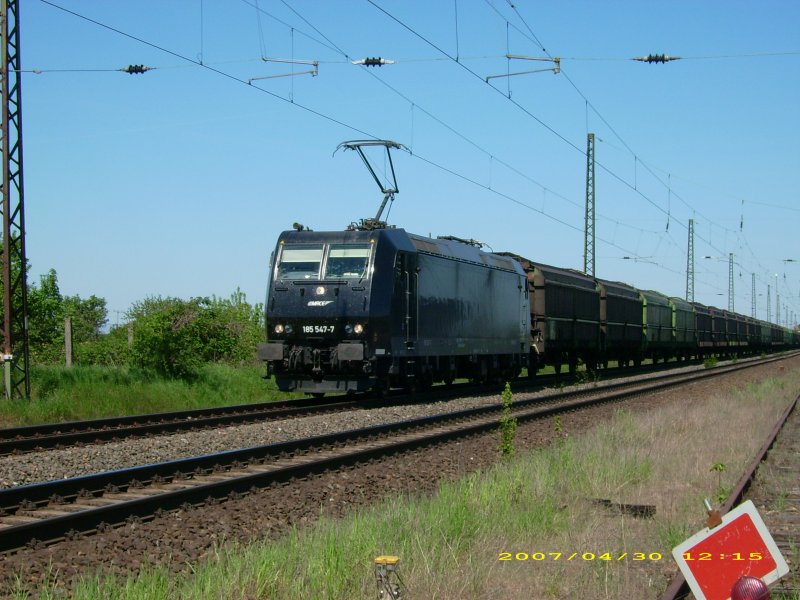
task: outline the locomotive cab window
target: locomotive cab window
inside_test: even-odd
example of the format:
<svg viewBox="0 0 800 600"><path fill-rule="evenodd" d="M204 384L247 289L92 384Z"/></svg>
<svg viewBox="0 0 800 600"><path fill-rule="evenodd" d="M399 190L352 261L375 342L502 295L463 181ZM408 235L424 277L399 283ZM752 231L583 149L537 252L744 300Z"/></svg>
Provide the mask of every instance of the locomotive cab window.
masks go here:
<svg viewBox="0 0 800 600"><path fill-rule="evenodd" d="M326 263L324 279L360 279L366 276L369 260L371 248L370 244L361 244L359 245L331 245Z"/></svg>
<svg viewBox="0 0 800 600"><path fill-rule="evenodd" d="M280 257L280 261L277 270L277 279L319 279L320 269L323 253L323 245L297 245L284 247Z"/></svg>

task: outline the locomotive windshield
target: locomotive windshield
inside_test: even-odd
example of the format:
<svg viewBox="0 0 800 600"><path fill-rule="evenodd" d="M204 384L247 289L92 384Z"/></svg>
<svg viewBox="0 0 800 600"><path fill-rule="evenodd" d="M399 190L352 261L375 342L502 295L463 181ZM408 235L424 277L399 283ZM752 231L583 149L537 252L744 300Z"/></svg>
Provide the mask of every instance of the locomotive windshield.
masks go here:
<svg viewBox="0 0 800 600"><path fill-rule="evenodd" d="M284 247L280 257L280 261L277 271L277 275L278 279L319 279L320 269L323 253L323 245L295 245L297 246Z"/></svg>
<svg viewBox="0 0 800 600"><path fill-rule="evenodd" d="M281 280L292 279L296 280L307 279L319 280L324 279L363 279L367 274L371 249L371 244L333 244L329 245L317 244L300 244L296 245L286 245L281 252L277 269L277 279Z"/></svg>
<svg viewBox="0 0 800 600"><path fill-rule="evenodd" d="M360 245L331 245L325 270L325 279L360 279L365 276L368 264L370 252L370 244L362 244Z"/></svg>

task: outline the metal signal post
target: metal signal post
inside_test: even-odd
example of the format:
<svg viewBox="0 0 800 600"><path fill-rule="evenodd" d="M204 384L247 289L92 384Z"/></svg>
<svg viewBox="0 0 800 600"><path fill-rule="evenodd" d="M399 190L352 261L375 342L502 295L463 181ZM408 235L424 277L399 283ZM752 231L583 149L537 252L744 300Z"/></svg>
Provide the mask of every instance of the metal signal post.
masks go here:
<svg viewBox="0 0 800 600"><path fill-rule="evenodd" d="M7 398L27 398L30 394L27 318L28 313L26 271L22 137L19 11L19 0L0 0L0 46L3 55L0 61L0 85L2 89L2 127L0 131L0 148L3 164L3 177L0 195L3 225L0 264L1 283L3 290L3 314L1 331L4 371L4 390Z"/></svg>

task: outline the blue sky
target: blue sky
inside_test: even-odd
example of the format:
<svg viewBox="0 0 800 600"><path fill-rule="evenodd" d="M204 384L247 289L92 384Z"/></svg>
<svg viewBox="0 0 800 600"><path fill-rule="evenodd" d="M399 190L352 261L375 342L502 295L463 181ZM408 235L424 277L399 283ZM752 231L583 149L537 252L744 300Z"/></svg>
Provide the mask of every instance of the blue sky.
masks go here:
<svg viewBox="0 0 800 600"><path fill-rule="evenodd" d="M447 0L432 2L390 0L184 0L125 2L118 0L32 0L21 7L21 53L23 74L23 98L27 247L33 278L55 267L63 293L106 297L112 324L136 301L148 296L227 296L239 286L252 302L264 301L268 260L278 234L298 220L316 230L340 230L352 221L374 215L382 196L354 152L333 152L340 141L373 137L396 140L411 150L393 155L400 190L388 221L416 233L467 237L553 265L582 269L587 132L596 133L597 276L684 297L688 219L695 218L696 301L727 308L729 252L735 255L735 310L750 315L752 273L756 275L758 317L765 319L768 283L774 320L776 280L782 303L800 316L800 208L797 179L800 169L800 3L780 1L746 2L519 1ZM505 59L505 54L561 59L561 71L485 80L485 76L550 67L551 63ZM319 61L318 75L249 79L307 70L309 66L261 61L262 57ZM380 56L397 62L377 68L353 66L348 59ZM646 64L628 59L653 53L685 57L666 64ZM156 69L135 76L113 70L140 63Z"/></svg>

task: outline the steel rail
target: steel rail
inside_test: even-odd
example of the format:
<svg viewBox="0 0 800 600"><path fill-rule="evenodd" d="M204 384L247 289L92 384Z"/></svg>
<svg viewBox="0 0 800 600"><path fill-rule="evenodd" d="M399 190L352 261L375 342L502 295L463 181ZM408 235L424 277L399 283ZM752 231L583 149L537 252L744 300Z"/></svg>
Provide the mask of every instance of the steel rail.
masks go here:
<svg viewBox="0 0 800 600"><path fill-rule="evenodd" d="M0 490L0 521L7 523L0 531L0 552L21 548L35 539L53 541L67 536L73 531L92 531L102 527L102 523L120 523L129 518L150 518L158 509L171 510L186 504L202 504L210 498L218 498L321 471L456 438L490 431L497 427L497 418L491 414L501 411L497 404L488 406L309 438L79 477ZM514 403L515 417L521 422L685 384L764 363L760 362L664 376L656 382L652 380L614 384L605 388L577 390L560 395L560 399L590 395L589 399L574 399L555 405L541 406L545 401L541 397L521 400ZM55 514L52 518L39 519L23 513L43 508L42 515ZM448 421L462 422L466 419L481 419L466 426L443 426ZM376 438L389 435L402 436L398 441L380 442ZM417 430L432 427L439 428L425 435ZM317 451L317 458L295 455ZM318 449L346 445L342 451ZM160 489L142 489L148 484ZM71 508L68 501L76 502Z"/></svg>
<svg viewBox="0 0 800 600"><path fill-rule="evenodd" d="M758 451L733 490L719 510L721 516L726 514L740 503L746 492L752 483L759 466L766 458L776 439L800 401L800 394L789 405L770 432L765 442ZM675 600L686 597L691 593L688 585L682 573L678 572L662 596L660 600Z"/></svg>

